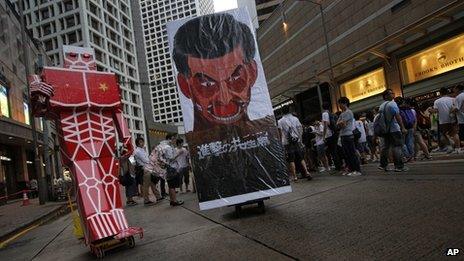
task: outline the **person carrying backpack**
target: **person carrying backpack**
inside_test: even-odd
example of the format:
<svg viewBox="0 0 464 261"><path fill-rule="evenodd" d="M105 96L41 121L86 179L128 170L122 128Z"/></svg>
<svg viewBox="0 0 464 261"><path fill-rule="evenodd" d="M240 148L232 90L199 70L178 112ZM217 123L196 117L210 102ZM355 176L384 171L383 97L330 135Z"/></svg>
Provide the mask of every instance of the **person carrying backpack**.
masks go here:
<svg viewBox="0 0 464 261"><path fill-rule="evenodd" d="M391 89L387 89L382 94L384 101L380 107L379 112L374 121L374 131L376 136L383 138L383 145L381 148L380 163L379 170L388 171L390 149L392 149L395 168L394 172L401 172L409 170L404 166L403 159L403 138L402 133L407 133L407 131L403 124L400 114L400 110L394 99L394 93Z"/></svg>
<svg viewBox="0 0 464 261"><path fill-rule="evenodd" d="M412 102L408 99L403 99L402 97L398 97L394 100L398 105L400 109L400 115L402 119L404 126L406 129L406 133L404 136L404 144L403 148L404 156L406 157L406 161L408 162L414 159L415 155L415 143L414 134L416 130L417 124L417 115L415 110L410 106Z"/></svg>
<svg viewBox="0 0 464 261"><path fill-rule="evenodd" d="M282 117L278 122L278 127L281 135L282 143L285 148L286 156L289 167L291 178L295 181L297 181L296 168L296 164L300 163L303 173L301 174L309 180L313 179L307 168L302 147L302 137L303 127L299 119L292 115L289 105L282 108L283 115Z"/></svg>
<svg viewBox="0 0 464 261"><path fill-rule="evenodd" d="M342 165L341 160L338 154L337 148L338 134L337 123L338 119L337 115L330 112L330 103L323 103L322 107L323 107L322 117L321 122L322 122L324 131L325 143L327 146L328 153L332 160L336 171L341 171Z"/></svg>

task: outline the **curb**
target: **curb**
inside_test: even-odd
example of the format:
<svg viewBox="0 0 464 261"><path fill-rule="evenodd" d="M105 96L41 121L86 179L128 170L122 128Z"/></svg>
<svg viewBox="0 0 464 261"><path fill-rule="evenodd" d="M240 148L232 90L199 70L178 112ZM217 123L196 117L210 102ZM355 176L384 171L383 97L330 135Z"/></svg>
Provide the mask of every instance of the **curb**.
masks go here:
<svg viewBox="0 0 464 261"><path fill-rule="evenodd" d="M64 215L70 212L69 204L65 203L60 206L43 215L38 218L15 229L3 235L0 235L0 249L1 249L7 246L9 242L31 230L45 223Z"/></svg>

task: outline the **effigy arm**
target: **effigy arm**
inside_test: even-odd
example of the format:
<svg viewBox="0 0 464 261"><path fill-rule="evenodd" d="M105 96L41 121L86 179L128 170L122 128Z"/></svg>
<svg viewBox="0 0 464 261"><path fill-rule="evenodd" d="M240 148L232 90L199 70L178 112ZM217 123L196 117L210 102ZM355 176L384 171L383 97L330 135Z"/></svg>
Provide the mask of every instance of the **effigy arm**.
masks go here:
<svg viewBox="0 0 464 261"><path fill-rule="evenodd" d="M119 139L123 144L123 150L121 154L121 158L126 158L133 154L134 149L132 143L132 139L129 128L128 128L126 120L124 117L121 107L119 107L115 109L113 116L115 122L116 128L119 138Z"/></svg>

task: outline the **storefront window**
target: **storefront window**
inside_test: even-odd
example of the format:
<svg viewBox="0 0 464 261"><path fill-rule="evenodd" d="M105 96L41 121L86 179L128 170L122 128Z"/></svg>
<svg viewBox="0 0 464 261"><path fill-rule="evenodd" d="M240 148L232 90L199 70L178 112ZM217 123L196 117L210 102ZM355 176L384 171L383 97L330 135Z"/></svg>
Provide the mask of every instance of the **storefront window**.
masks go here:
<svg viewBox="0 0 464 261"><path fill-rule="evenodd" d="M464 34L433 46L423 51L414 54L400 61L400 65L403 82L405 84L409 84L454 70L458 68L464 67Z"/></svg>
<svg viewBox="0 0 464 261"><path fill-rule="evenodd" d="M383 67L378 69L341 84L340 87L342 92L342 96L346 97L352 102L358 101L382 93L386 88L386 83L385 76Z"/></svg>
<svg viewBox="0 0 464 261"><path fill-rule="evenodd" d="M41 131L43 131L44 127L43 122L43 118L41 117L42 118L37 118L38 120L37 119L38 123L38 129Z"/></svg>
<svg viewBox="0 0 464 261"><path fill-rule="evenodd" d="M25 102L23 102L23 106L24 110L25 121L24 123L28 125L30 125L29 109L29 105Z"/></svg>
<svg viewBox="0 0 464 261"><path fill-rule="evenodd" d="M8 94L8 90L5 86L1 85L0 86L0 112L1 116L8 117L10 117L9 104Z"/></svg>

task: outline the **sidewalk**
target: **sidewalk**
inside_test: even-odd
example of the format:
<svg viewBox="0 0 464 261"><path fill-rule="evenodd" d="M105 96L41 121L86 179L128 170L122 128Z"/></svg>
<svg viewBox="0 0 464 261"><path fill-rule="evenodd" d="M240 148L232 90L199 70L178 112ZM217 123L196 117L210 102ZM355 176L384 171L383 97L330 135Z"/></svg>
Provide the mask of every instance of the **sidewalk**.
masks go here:
<svg viewBox="0 0 464 261"><path fill-rule="evenodd" d="M68 203L64 202L48 202L44 205L39 204L38 198L30 199L30 205L26 206L21 206L22 201L13 202L5 205L0 206L0 242L30 226L40 221L45 220L50 216L52 216L57 213L61 209L65 209Z"/></svg>

